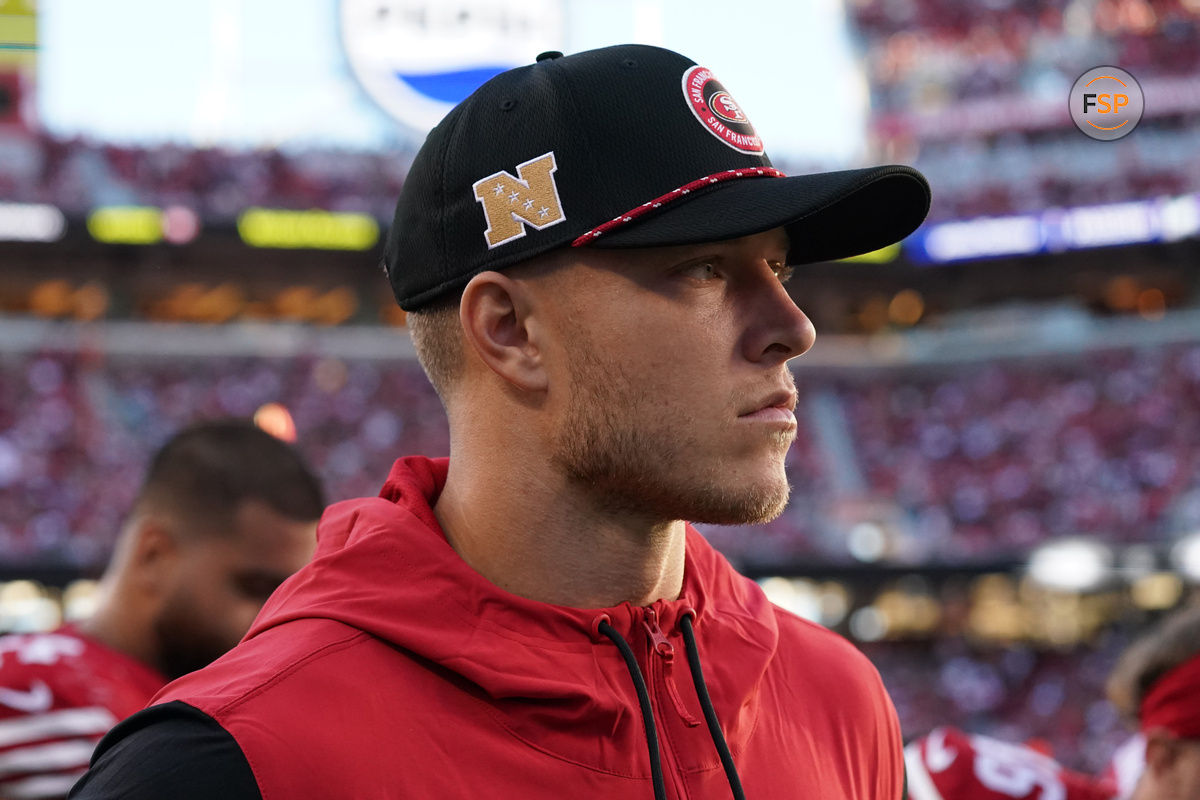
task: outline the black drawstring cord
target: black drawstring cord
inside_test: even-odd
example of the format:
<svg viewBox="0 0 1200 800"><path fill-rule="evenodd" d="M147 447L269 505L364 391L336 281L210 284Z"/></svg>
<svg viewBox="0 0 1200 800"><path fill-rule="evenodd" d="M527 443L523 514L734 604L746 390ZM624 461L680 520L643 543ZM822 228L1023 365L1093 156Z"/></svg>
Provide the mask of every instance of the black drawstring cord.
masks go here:
<svg viewBox="0 0 1200 800"><path fill-rule="evenodd" d="M643 718L650 761L655 800L667 800L657 734L648 690L632 649L626 640L605 620L600 622L596 630L611 639L621 652L636 688Z"/></svg>
<svg viewBox="0 0 1200 800"><path fill-rule="evenodd" d="M714 709L704 680L694 633L691 614L683 614L681 620L681 626L688 660L694 684L713 742L717 749L735 800L746 800L737 771Z"/></svg>

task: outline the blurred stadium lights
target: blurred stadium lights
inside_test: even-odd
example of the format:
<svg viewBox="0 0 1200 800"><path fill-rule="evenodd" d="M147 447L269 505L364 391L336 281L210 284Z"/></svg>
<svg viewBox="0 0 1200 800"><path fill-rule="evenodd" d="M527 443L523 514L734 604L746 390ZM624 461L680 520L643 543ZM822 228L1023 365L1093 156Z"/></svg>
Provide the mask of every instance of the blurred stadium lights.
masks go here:
<svg viewBox="0 0 1200 800"><path fill-rule="evenodd" d="M196 238L200 231L201 227L198 215L189 208L181 206L170 206L162 211L161 221L164 240L174 244L185 244Z"/></svg>
<svg viewBox="0 0 1200 800"><path fill-rule="evenodd" d="M1166 312L1166 298L1164 293L1160 288L1152 287L1139 292L1137 300L1137 310L1139 315L1148 321L1157 321L1162 319Z"/></svg>
<svg viewBox="0 0 1200 800"><path fill-rule="evenodd" d="M54 242L62 238L67 226L65 215L55 206L44 204L12 203L0 202L0 241Z"/></svg>
<svg viewBox="0 0 1200 800"><path fill-rule="evenodd" d="M835 581L816 582L811 580L772 576L760 580L759 584L771 602L803 618L828 627L835 627L844 620L849 610L851 597L848 588L842 583Z"/></svg>
<svg viewBox="0 0 1200 800"><path fill-rule="evenodd" d="M0 632L32 632L50 630L58 625L62 618L60 605L43 586L28 580L15 580L0 586Z"/></svg>
<svg viewBox="0 0 1200 800"><path fill-rule="evenodd" d="M894 637L932 635L942 618L942 606L929 588L920 584L920 578L914 575L900 581L896 585L881 592L872 605L881 613L888 635Z"/></svg>
<svg viewBox="0 0 1200 800"><path fill-rule="evenodd" d="M1200 584L1200 530L1181 536L1171 548L1170 557L1172 564L1187 581L1194 584Z"/></svg>
<svg viewBox="0 0 1200 800"><path fill-rule="evenodd" d="M1027 568L1030 579L1040 586L1050 589L1067 592L1084 593L1101 588L1113 572L1113 550L1105 544L1078 537L1070 537L1049 542L1038 547L1031 554Z"/></svg>
<svg viewBox="0 0 1200 800"><path fill-rule="evenodd" d="M877 561L884 557L888 549L888 537L883 527L878 523L871 521L865 521L855 524L848 533L847 542L847 548L851 555L860 561L867 562Z"/></svg>
<svg viewBox="0 0 1200 800"><path fill-rule="evenodd" d="M159 208L139 206L122 206L118 207L101 207L91 212L87 219L87 228L95 240L108 244L133 244L140 245L153 244L163 240L162 212Z"/></svg>
<svg viewBox="0 0 1200 800"><path fill-rule="evenodd" d="M89 579L78 579L66 586L61 593L32 580L19 579L0 584L0 634L37 632L53 630L62 623L83 619L91 615L96 605L98 583Z"/></svg>
<svg viewBox="0 0 1200 800"><path fill-rule="evenodd" d="M1200 233L1200 195L1184 196L1068 208L1048 209L1038 214L988 217L932 224L920 230L904 242L905 253L916 262L928 264L975 259L1154 242L1169 242L1193 237Z"/></svg>
<svg viewBox="0 0 1200 800"><path fill-rule="evenodd" d="M250 246L289 249L304 248L338 250L367 250L374 246L379 237L379 223L369 214L346 212L332 212L315 209L304 211L258 208L249 208L238 217L237 228L243 242Z"/></svg>
<svg viewBox="0 0 1200 800"><path fill-rule="evenodd" d="M1114 311L1129 312L1136 309L1141 288L1138 279L1131 275L1126 274L1117 276L1109 280L1105 285L1103 292L1105 304Z"/></svg>
<svg viewBox="0 0 1200 800"><path fill-rule="evenodd" d="M73 582L65 588L62 598L63 619L68 622L83 619L91 616L96 608L98 600L98 582L88 579L80 579Z"/></svg>
<svg viewBox="0 0 1200 800"><path fill-rule="evenodd" d="M984 640L1014 641L1028 636L1027 616L1015 582L1010 576L1001 574L979 576L970 586L970 605L967 610L966 629L972 636Z"/></svg>
<svg viewBox="0 0 1200 800"><path fill-rule="evenodd" d="M1036 216L1013 216L962 221L955 221L931 225L923 237L919 231L915 236L919 237L915 242L910 238L909 251L917 260L939 263L977 258L1036 253L1043 245L1041 226Z"/></svg>
<svg viewBox="0 0 1200 800"><path fill-rule="evenodd" d="M1165 553L1151 544L1135 544L1117 553L1107 545L1078 537L1060 539L1036 550L1024 576L1017 570L979 573L970 578L963 572L936 573L921 568L899 573L883 564L847 571L841 578L822 581L809 577L769 576L758 581L771 601L817 624L839 628L859 642L918 640L960 633L980 642L1022 642L1051 647L1071 647L1093 638L1101 629L1135 610L1157 613L1175 608L1185 600L1187 568L1196 571L1188 581L1200 584L1200 532L1180 540L1173 554L1179 573L1166 568ZM863 570L882 570L869 579ZM899 577L879 581L888 574Z"/></svg>
<svg viewBox="0 0 1200 800"><path fill-rule="evenodd" d="M145 298L144 314L152 320L178 322L223 323L236 319L277 320L332 326L347 322L359 311L360 301L354 290L345 286L335 286L323 292L309 285L286 286L266 296L248 296L246 288L227 280L214 286L197 282L180 283L171 287L164 295Z"/></svg>
<svg viewBox="0 0 1200 800"><path fill-rule="evenodd" d="M285 405L276 402L272 402L263 405L253 414L253 421L256 426L279 439L288 442L295 442L297 437L297 430L291 413Z"/></svg>
<svg viewBox="0 0 1200 800"><path fill-rule="evenodd" d="M1081 249L1095 247L1156 241L1161 239L1161 228L1160 215L1157 203L1150 201L1133 201L1121 203L1073 208L1063 212L1061 219L1061 229L1057 231L1058 237L1050 240L1052 247L1057 238L1065 249Z"/></svg>
<svg viewBox="0 0 1200 800"><path fill-rule="evenodd" d="M888 307L889 319L893 324L903 327L910 327L919 322L925 312L925 304L924 299L920 293L913 289L903 289L894 295Z"/></svg>
<svg viewBox="0 0 1200 800"><path fill-rule="evenodd" d="M174 244L185 244L196 238L201 228L199 217L190 209L180 206L172 206L162 209L151 206L107 206L95 209L87 216L87 228L95 240L107 244L149 245L164 241Z"/></svg>
<svg viewBox="0 0 1200 800"><path fill-rule="evenodd" d="M850 616L849 625L850 634L859 641L868 642L878 641L886 637L890 631L886 614L879 608L873 605L859 608Z"/></svg>
<svg viewBox="0 0 1200 800"><path fill-rule="evenodd" d="M1135 579L1130 586L1130 597L1136 607L1150 611L1164 611L1175 607L1183 597L1183 582L1177 574L1170 572L1154 572Z"/></svg>
<svg viewBox="0 0 1200 800"><path fill-rule="evenodd" d="M100 281L89 281L78 287L63 279L53 279L38 282L28 294L28 310L36 316L53 318L70 317L82 321L89 321L99 319L107 312L109 305L109 292Z"/></svg>

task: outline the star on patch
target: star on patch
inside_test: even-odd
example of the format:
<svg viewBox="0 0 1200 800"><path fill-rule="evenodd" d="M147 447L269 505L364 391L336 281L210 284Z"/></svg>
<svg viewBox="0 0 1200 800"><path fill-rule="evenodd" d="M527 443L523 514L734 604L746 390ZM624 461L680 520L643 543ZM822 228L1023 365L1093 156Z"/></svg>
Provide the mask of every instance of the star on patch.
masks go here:
<svg viewBox="0 0 1200 800"><path fill-rule="evenodd" d="M497 197L504 193L506 187L501 183L497 183L493 188L494 193Z"/></svg>

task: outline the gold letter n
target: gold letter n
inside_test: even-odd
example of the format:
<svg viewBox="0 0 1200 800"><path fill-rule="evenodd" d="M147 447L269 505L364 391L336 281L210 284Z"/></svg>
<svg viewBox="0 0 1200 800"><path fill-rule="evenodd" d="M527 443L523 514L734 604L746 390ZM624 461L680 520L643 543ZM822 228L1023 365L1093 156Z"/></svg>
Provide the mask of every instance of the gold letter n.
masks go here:
<svg viewBox="0 0 1200 800"><path fill-rule="evenodd" d="M553 175L557 168L555 157L552 151L517 166L517 178L506 171L501 171L473 183L474 196L482 205L488 225L484 235L490 249L522 237L526 234L525 223L540 230L565 220Z"/></svg>

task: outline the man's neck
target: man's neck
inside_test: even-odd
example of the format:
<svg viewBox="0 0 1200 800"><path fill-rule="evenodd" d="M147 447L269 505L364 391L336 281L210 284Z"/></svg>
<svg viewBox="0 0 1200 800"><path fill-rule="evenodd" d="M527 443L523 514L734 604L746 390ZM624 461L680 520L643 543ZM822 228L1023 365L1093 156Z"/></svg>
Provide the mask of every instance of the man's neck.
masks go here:
<svg viewBox="0 0 1200 800"><path fill-rule="evenodd" d="M578 608L610 607L626 601L643 606L660 599L676 599L682 589L685 555L685 526L683 522L656 523L627 514L620 515L600 509L581 490L556 473L534 469L520 475L494 476L485 462L452 458L448 481L433 509L452 547L473 568L498 587L526 599Z"/></svg>
<svg viewBox="0 0 1200 800"><path fill-rule="evenodd" d="M80 631L112 650L122 653L157 670L155 660L156 654L152 651L147 637L136 633L148 622L133 619L130 610L134 605L123 600L114 593L113 586L101 588L101 599L94 614L76 624Z"/></svg>

